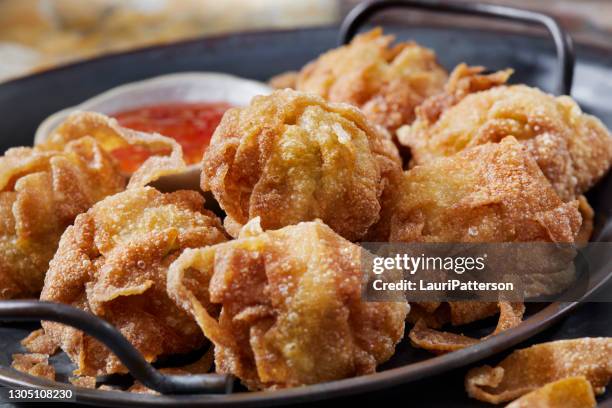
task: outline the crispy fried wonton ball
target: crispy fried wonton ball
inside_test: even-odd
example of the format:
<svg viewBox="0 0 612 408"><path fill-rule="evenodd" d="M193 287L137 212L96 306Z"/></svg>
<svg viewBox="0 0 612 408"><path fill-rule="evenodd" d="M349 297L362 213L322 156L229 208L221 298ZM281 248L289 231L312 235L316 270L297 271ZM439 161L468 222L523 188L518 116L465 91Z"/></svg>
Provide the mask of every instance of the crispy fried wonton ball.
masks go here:
<svg viewBox="0 0 612 408"><path fill-rule="evenodd" d="M563 203L524 146L511 136L498 143L490 143L465 150L453 156L435 159L406 171L399 191L391 225L391 241L412 242L526 242L536 241L573 243L582 223L577 201Z"/></svg>
<svg viewBox="0 0 612 408"><path fill-rule="evenodd" d="M66 303L90 312L110 322L139 350L148 361L154 361L158 356L188 352L202 346L205 340L193 318L176 306L166 293L166 276L168 267L185 248L204 246L226 241L220 220L203 208L203 198L195 191L180 191L164 194L150 187L137 187L109 197L98 203L85 213L77 217L73 226L69 227L63 235L57 252L50 265L40 300ZM127 372L126 368L101 343L73 328L50 322L43 322L45 333L66 352L77 366L76 374L89 376ZM209 305L206 287L196 286L190 289L202 304Z"/></svg>
<svg viewBox="0 0 612 408"><path fill-rule="evenodd" d="M164 175L182 171L185 167L180 146L171 139L155 134L147 134L120 127L114 119L92 112L78 112L71 115L46 139L41 141L33 148L24 147L9 149L0 159L0 299L38 297L43 285L44 277L62 234L79 213L83 213L99 200L123 190L127 182L118 165L108 153L114 149L131 145L136 145L150 151L152 155L130 178L129 185L144 185Z"/></svg>
<svg viewBox="0 0 612 408"><path fill-rule="evenodd" d="M104 152L93 138L86 137L71 142L56 151L22 147L9 149L0 159L0 299L37 297L41 290L49 262L56 250L61 235L66 227L71 224L76 216L104 197L122 190L125 186L125 180L115 168L109 156Z"/></svg>
<svg viewBox="0 0 612 408"><path fill-rule="evenodd" d="M385 131L370 124L359 110L349 105L328 103L319 96L284 89L267 96L256 96L248 107L228 110L215 132L204 157L201 184L203 191L211 191L227 214L225 225L231 235L236 236L241 226L259 215L263 229L276 229L303 221L321 219L335 231L350 241L358 240L377 229L385 229L376 223L381 219L381 207L385 207L395 183L401 175L401 164L397 150Z"/></svg>
<svg viewBox="0 0 612 408"><path fill-rule="evenodd" d="M510 134L526 146L563 201L569 202L586 191L607 172L612 162L612 138L607 128L597 118L583 113L574 100L567 96L555 97L540 90L522 85L504 85L511 71L504 71L482 76L483 67L468 67L462 64L455 69L443 93L429 99L417 109L417 120L410 126L402 127L398 132L399 141L410 148L413 156L413 164L423 164L437 157L450 156L466 148L490 142L498 142Z"/></svg>
<svg viewBox="0 0 612 408"><path fill-rule="evenodd" d="M582 221L577 200L565 203L560 199L526 148L510 135L499 143L490 143L466 149L452 156L433 159L406 172L398 192L391 223L391 242L461 243L466 242L544 242L573 243L578 235ZM523 303L464 302L459 301L441 305L435 302L416 304L409 320L416 323L409 335L413 345L438 353L453 351L479 343L478 339L457 334L435 330L447 323L463 325L500 312L499 321L493 335L520 324L524 311ZM529 279L524 280L526 293L545 293L558 291L570 284L574 276L573 269L563 269L549 275L534 275L526 278L540 278L542 285L536 285ZM536 250L539 262L545 260ZM522 256L528 255L527 251L519 251Z"/></svg>
<svg viewBox="0 0 612 408"><path fill-rule="evenodd" d="M215 359L217 371L236 375L250 389L283 388L335 380L374 372L377 365L390 358L403 335L408 305L404 302L366 302L361 299L362 272L360 266L361 248L340 237L320 221L301 223L274 231L262 232L255 218L243 230L237 240L200 249L185 251L171 267L168 277L168 292L173 299L196 318L205 335L215 344ZM219 317L211 316L207 308L187 286L194 282L201 282L201 286L209 286L211 302L223 306Z"/></svg>
<svg viewBox="0 0 612 408"><path fill-rule="evenodd" d="M360 108L371 121L392 131L405 124L410 124L414 119L414 109L428 97L442 91L447 75L446 71L438 64L434 52L413 42L404 42L393 45L394 37L390 35L384 35L380 27L366 33L356 36L350 44L327 52L303 68L294 78L294 89L301 91L319 94L330 101L349 103ZM278 79L271 82L287 85L291 78L290 74L284 74L282 82Z"/></svg>

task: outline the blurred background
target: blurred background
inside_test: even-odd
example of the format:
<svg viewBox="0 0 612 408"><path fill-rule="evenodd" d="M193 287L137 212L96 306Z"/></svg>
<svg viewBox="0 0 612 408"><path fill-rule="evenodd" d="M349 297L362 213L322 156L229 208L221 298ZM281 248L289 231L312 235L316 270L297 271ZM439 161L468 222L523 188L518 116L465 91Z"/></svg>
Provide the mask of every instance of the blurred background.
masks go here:
<svg viewBox="0 0 612 408"><path fill-rule="evenodd" d="M0 81L6 80L59 65L108 53L210 35L251 30L293 28L336 24L358 0L0 0ZM493 2L541 10L555 15L577 40L605 44L612 43L612 0L487 0ZM410 23L431 22L432 16L410 13ZM435 17L436 22L443 22L444 18ZM457 23L457 18L453 17L453 23Z"/></svg>

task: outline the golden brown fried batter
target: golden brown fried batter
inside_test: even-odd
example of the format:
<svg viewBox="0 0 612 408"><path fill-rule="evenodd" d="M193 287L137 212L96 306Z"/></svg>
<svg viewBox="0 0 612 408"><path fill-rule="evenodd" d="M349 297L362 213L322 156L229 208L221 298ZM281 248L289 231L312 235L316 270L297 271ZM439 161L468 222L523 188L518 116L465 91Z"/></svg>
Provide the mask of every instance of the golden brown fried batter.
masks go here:
<svg viewBox="0 0 612 408"><path fill-rule="evenodd" d="M585 196L582 195L578 197L579 207L578 207L581 214L582 220L582 224L579 232L576 238L576 242L580 244L587 244L589 241L593 232L594 226L594 218L595 214L593 209L588 202Z"/></svg>
<svg viewBox="0 0 612 408"><path fill-rule="evenodd" d="M500 305L494 302L470 301L453 301L448 302L449 314L449 322L454 326L464 325L496 315L500 310Z"/></svg>
<svg viewBox="0 0 612 408"><path fill-rule="evenodd" d="M76 377L70 377L69 380L71 384L77 387L85 388L90 389L95 389L96 387L96 377L88 376L78 376Z"/></svg>
<svg viewBox="0 0 612 408"><path fill-rule="evenodd" d="M71 224L76 216L104 197L122 190L126 181L115 168L111 160L93 138L85 137L70 142L58 150L45 150L21 147L9 149L0 159L0 299L36 297L43 286L44 276L64 229Z"/></svg>
<svg viewBox="0 0 612 408"><path fill-rule="evenodd" d="M436 329L439 329L450 321L450 310L447 303L433 302L410 302L410 311L406 321L411 324L414 325L422 320L425 327ZM436 304L434 308L429 308L423 303L429 303Z"/></svg>
<svg viewBox="0 0 612 408"><path fill-rule="evenodd" d="M241 226L259 215L263 229L274 229L319 218L342 236L352 241L361 239L367 234L380 235L379 231L387 228L388 215L384 212L381 217L381 207L385 208L394 185L401 175L401 166L397 150L386 133L371 125L357 109L349 105L328 103L320 97L284 89L265 96L254 97L249 107L230 109L224 116L212 139L204 157L201 184L203 191L211 191L228 216L225 221L229 234L236 236Z"/></svg>
<svg viewBox="0 0 612 408"><path fill-rule="evenodd" d="M422 164L441 156L450 156L466 148L491 142L498 142L510 134L526 146L563 201L569 202L586 191L607 172L612 162L612 138L609 131L597 118L583 113L575 102L568 96L555 97L539 90L522 85L503 86L510 73L505 71L490 75L481 75L482 67L470 68L462 64L455 69L443 94L432 97L417 109L417 120L410 126L403 127L397 131L400 142L410 148L413 155L413 164Z"/></svg>
<svg viewBox="0 0 612 408"><path fill-rule="evenodd" d="M408 336L413 347L424 349L435 354L442 354L458 350L475 345L479 342L479 339L474 338L460 334L439 331L429 327L426 320L420 318L411 329Z"/></svg>
<svg viewBox="0 0 612 408"><path fill-rule="evenodd" d="M383 34L382 29L377 28L366 33L356 36L350 44L327 52L303 68L295 79L295 90L318 94L332 102L344 102L359 107L371 121L393 132L401 125L412 123L415 117L414 109L428 97L441 92L447 77L446 71L438 64L434 52L413 42L403 42L392 46L395 37ZM286 84L291 84L291 77L284 74L282 78ZM277 78L273 78L272 85L281 81Z"/></svg>
<svg viewBox="0 0 612 408"><path fill-rule="evenodd" d="M126 177L120 174L119 168L107 153L116 148L131 144L137 144L151 150L153 154L130 179L130 185L141 186L164 175L182 171L185 167L180 146L171 139L156 135L149 135L120 127L115 120L99 114L88 112L80 112L70 115L47 140L33 148L11 148L0 159L0 299L39 296L49 261L55 252L61 235L79 213L84 212L96 202L125 188Z"/></svg>
<svg viewBox="0 0 612 408"><path fill-rule="evenodd" d="M406 172L398 193L391 224L391 241L408 242L529 242L536 241L573 243L582 223L577 201L563 203L526 149L511 136L496 144L490 143L470 148L450 157L437 158ZM466 324L496 314L500 309L500 318L494 334L516 326L521 322L525 305L505 302L448 302L448 304L426 311L424 307L417 308L419 313L409 319L416 324L410 334L413 345L439 353L452 351L477 343L478 339L434 330L448 322L454 326ZM563 270L558 274L571 280L574 270ZM555 287L547 281L545 288Z"/></svg>
<svg viewBox="0 0 612 408"><path fill-rule="evenodd" d="M493 315L499 310L499 319L495 329L492 333L480 339L478 339L450 332L439 331L432 328L428 327L431 320L426 317L418 320L409 333L409 337L413 346L425 349L436 354L441 354L454 351L477 344L480 340L485 340L504 331L518 326L522 321L523 315L525 311L525 307L523 303L500 302L496 303L492 302L483 302L468 301L464 302L449 302L451 309L461 309L464 315L463 320L453 321L453 325L461 325ZM473 308L477 312L468 312L468 308ZM489 312L490 307L494 308L494 312Z"/></svg>
<svg viewBox="0 0 612 408"><path fill-rule="evenodd" d="M464 301L436 302L411 302L411 312L406 321L415 324L421 319L428 328L437 329L448 323L454 326L459 326L471 323L495 315L500 311L500 307L496 302L470 301Z"/></svg>
<svg viewBox="0 0 612 408"><path fill-rule="evenodd" d="M514 137L508 137L496 144L490 143L465 150L453 156L436 159L406 172L398 192L391 225L391 242L529 242L536 241L573 243L582 223L577 201L566 203L562 202L544 176L534 160Z"/></svg>
<svg viewBox="0 0 612 408"><path fill-rule="evenodd" d="M132 188L103 200L76 218L74 226L69 227L63 235L46 277L41 299L69 304L95 314L111 323L142 353L146 360L153 361L160 355L188 352L203 345L204 339L194 320L171 301L166 294L166 275L169 264L186 248L206 246L224 241L225 237L219 220L203 208L203 198L195 191L185 191L163 194L150 187ZM45 332L67 353L77 366L76 374L92 376L126 371L117 358L99 342L70 327L43 321ZM192 289L202 304L207 304L208 293L205 287L196 286Z"/></svg>
<svg viewBox="0 0 612 408"><path fill-rule="evenodd" d="M389 359L403 334L408 305L404 302L386 303L366 303L361 298L362 275L360 265L361 248L343 239L320 221L301 223L263 234L256 218L246 226L237 240L201 249L185 251L171 267L168 277L168 292L173 299L196 318L205 335L215 343L215 359L217 372L236 374L250 389L280 388L319 383L374 372L377 365ZM210 301L223 306L218 319L208 313L207 309L185 285L195 281L210 287Z"/></svg>
<svg viewBox="0 0 612 408"><path fill-rule="evenodd" d="M52 381L55 381L55 369L49 364L48 359L49 356L45 354L37 354L12 354L12 360L11 367L19 371L38 377L45 378Z"/></svg>
<svg viewBox="0 0 612 408"><path fill-rule="evenodd" d="M77 112L72 114L42 143L35 147L41 150L55 150L60 149L71 141L76 140L86 135L94 138L104 151L111 152L116 149L135 145L147 151L152 155L130 176L129 186L144 186L165 176L183 173L187 168L180 145L173 139L157 134L151 134L121 127L115 119L93 112Z"/></svg>
<svg viewBox="0 0 612 408"><path fill-rule="evenodd" d="M597 404L592 387L588 380L582 376L566 378L550 383L527 394L507 405L506 408L595 408Z"/></svg>
<svg viewBox="0 0 612 408"><path fill-rule="evenodd" d="M487 365L471 369L467 374L465 380L465 387L470 397L483 401L496 404L514 399L545 385L551 382L570 377L583 376L589 381L595 393L599 394L603 393L612 376L612 338L583 338L581 339L564 340L540 344L524 349L516 350L495 367Z"/></svg>
<svg viewBox="0 0 612 408"><path fill-rule="evenodd" d="M441 354L461 349L475 344L501 332L517 326L521 323L525 308L524 303L472 301L453 301L444 303L436 302L417 302L411 303L411 309L407 321L413 324L409 337L413 346L425 349L436 354ZM448 324L455 326L461 326L499 314L498 322L493 332L488 336L478 339L451 332L437 330Z"/></svg>
<svg viewBox="0 0 612 408"><path fill-rule="evenodd" d="M21 345L25 347L30 353L53 355L56 353L59 347L49 336L44 333L44 329L39 329L32 332L25 338L21 341Z"/></svg>

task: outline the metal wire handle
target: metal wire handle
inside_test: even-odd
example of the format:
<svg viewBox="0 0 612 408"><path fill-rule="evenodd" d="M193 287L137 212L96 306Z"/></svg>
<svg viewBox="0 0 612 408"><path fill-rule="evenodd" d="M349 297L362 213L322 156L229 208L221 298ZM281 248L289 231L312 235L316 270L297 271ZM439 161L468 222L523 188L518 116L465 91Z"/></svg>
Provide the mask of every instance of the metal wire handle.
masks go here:
<svg viewBox="0 0 612 408"><path fill-rule="evenodd" d="M570 37L553 17L545 14L533 11L498 5L479 3L466 3L430 0L376 0L361 3L354 7L347 15L343 21L340 29L339 38L340 45L347 44L358 31L360 27L374 15L381 11L392 8L404 8L465 15L493 17L503 20L518 22L539 24L545 26L549 32L554 42L557 56L557 84L555 88L556 93L560 95L570 95L572 86L575 60L572 42Z"/></svg>
<svg viewBox="0 0 612 408"><path fill-rule="evenodd" d="M50 302L16 300L18 301L0 301L0 321L37 321L41 320L52 321L68 325L81 330L106 345L120 360L128 369L134 378L150 388L164 394L221 393L231 393L233 388L233 377L229 375L211 374L185 375L164 375L147 362L140 353L114 326L92 314L68 305Z"/></svg>

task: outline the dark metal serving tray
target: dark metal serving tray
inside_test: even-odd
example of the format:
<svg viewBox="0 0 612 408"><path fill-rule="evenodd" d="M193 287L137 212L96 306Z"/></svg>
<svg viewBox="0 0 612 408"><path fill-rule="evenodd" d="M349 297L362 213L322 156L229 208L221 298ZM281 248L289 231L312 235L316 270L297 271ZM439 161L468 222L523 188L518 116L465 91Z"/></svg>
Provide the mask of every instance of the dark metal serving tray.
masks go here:
<svg viewBox="0 0 612 408"><path fill-rule="evenodd" d="M238 34L182 42L103 57L55 69L0 85L0 149L31 144L36 127L47 116L117 85L162 74L183 71L218 71L266 81L270 76L288 70L295 70L324 51L338 45L338 27ZM577 307L578 303L553 303L531 307L529 318L520 326L467 349L436 357L402 343L393 358L382 366L377 374L292 389L267 392L235 392L231 394L146 395L115 391L76 389L77 401L92 404L120 406L179 405L186 406L264 406L311 401L377 390L415 381L452 370L494 355L513 346L550 327ZM411 39L436 50L441 63L449 69L461 62L483 65L492 70L508 67L516 69L513 81L527 83L550 91L567 90L572 78L566 41L548 20L545 24L555 36L556 49L548 36L510 33L477 28L465 29L420 26L386 25L386 31L396 34L400 40ZM612 128L612 50L578 43L576 69L574 77L573 95L585 110L599 117ZM23 374L9 368L12 353L22 351L18 343L34 326L21 323L0 324L0 383L11 386L54 387L56 383ZM595 240L608 241L612 239L612 177L607 177L588 196L597 214ZM610 260L603 261L604 266L591 272L587 296L598 290L612 290L609 282L612 257L610 253ZM65 354L52 358L61 374L66 376L72 368ZM155 375L135 359L136 369L143 369L141 378ZM353 16L362 25L361 16L368 17L372 9L362 9ZM543 21L532 14L518 12L523 21ZM346 23L343 28L343 37L350 37L356 27ZM485 332L491 329L495 322L488 321L474 330ZM446 12L457 13L462 11L447 7ZM609 328L603 335L612 335ZM217 387L225 385L212 381ZM612 326L612 315L607 325Z"/></svg>

